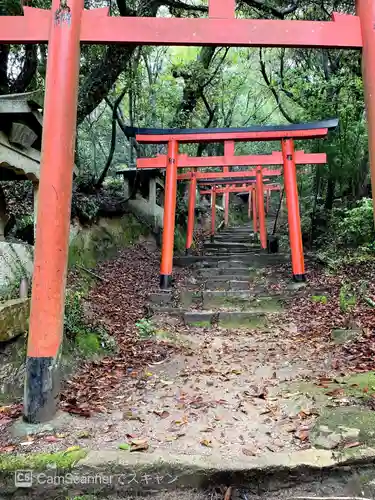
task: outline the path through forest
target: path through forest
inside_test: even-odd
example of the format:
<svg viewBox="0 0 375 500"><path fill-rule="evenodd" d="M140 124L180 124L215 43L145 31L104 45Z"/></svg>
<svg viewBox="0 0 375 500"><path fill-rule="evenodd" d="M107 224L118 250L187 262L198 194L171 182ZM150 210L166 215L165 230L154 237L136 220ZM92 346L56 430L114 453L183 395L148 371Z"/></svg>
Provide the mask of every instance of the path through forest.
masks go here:
<svg viewBox="0 0 375 500"><path fill-rule="evenodd" d="M62 412L53 424L32 437L14 436L9 426L2 437L4 452L58 451L77 445L91 451L115 450L124 454L133 453L168 458L186 456L224 458L226 462L267 456L273 454L321 448L342 452L373 443L368 430L375 423L372 414L375 389L373 379L375 340L373 329L374 309L360 301L344 308L342 294L342 274L332 275L309 260L307 264L307 284L291 283L288 255L262 253L249 225L224 229L213 242L206 241L203 256L178 258L178 263L186 266L177 269L173 295L156 291L159 255L145 243L125 250L116 259L101 264L95 271L102 280L91 292L86 305L87 320L102 324L116 339L120 349L117 355L85 364L65 386L61 404ZM371 419L359 426L357 412ZM367 295L375 292L371 283Z"/></svg>

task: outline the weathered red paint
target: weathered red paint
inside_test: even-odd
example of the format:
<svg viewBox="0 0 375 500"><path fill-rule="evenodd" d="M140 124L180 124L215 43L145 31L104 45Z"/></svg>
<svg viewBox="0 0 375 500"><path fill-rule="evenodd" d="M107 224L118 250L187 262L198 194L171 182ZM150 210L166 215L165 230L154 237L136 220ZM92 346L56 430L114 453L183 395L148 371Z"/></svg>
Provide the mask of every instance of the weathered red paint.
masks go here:
<svg viewBox="0 0 375 500"><path fill-rule="evenodd" d="M209 18L218 18L225 19L234 18L235 6L235 0L209 0L208 5L209 3Z"/></svg>
<svg viewBox="0 0 375 500"><path fill-rule="evenodd" d="M224 144L224 158L227 159L235 156L235 145L234 141L230 140L231 141L225 141ZM224 225L228 227L229 221L229 208L230 194L231 193L227 192L223 195L224 197ZM226 165L222 168L224 173L228 173L232 165Z"/></svg>
<svg viewBox="0 0 375 500"><path fill-rule="evenodd" d="M253 223L253 230L254 234L257 234L258 232L258 223L257 206L257 202L256 198L257 196L256 189L253 189L252 194L252 203Z"/></svg>
<svg viewBox="0 0 375 500"><path fill-rule="evenodd" d="M177 184L177 170L178 142L175 140L171 140L168 145L168 164L165 182L164 209L163 234L160 271L161 281L160 279L161 288L165 289L169 288L172 274L174 241L175 219Z"/></svg>
<svg viewBox="0 0 375 500"><path fill-rule="evenodd" d="M193 171L189 186L188 214L187 228L186 243L186 250L188 254L193 242L194 227L195 219L195 207L196 197L197 181L195 173Z"/></svg>
<svg viewBox="0 0 375 500"><path fill-rule="evenodd" d="M256 181L257 203L257 207L259 222L259 228L261 248L266 250L267 246L267 236L266 223L264 201L264 193L263 178L262 169L259 165L256 170Z"/></svg>
<svg viewBox="0 0 375 500"><path fill-rule="evenodd" d="M216 216L216 190L214 187L211 192L211 238L213 238L215 234Z"/></svg>
<svg viewBox="0 0 375 500"><path fill-rule="evenodd" d="M232 180L219 179L218 178L217 183L209 182L205 182L203 181L199 182L199 186L208 186L219 185L223 186L228 185L235 186L239 184L239 185L250 184L255 182L255 177L254 179L250 179L245 181L243 180L236 180L230 179ZM272 179L268 178L264 178L263 181L269 181Z"/></svg>
<svg viewBox="0 0 375 500"><path fill-rule="evenodd" d="M179 168L202 168L234 166L255 166L260 165L264 166L279 165L283 165L282 152L272 152L272 154L264 155L241 155L237 156L233 155L221 156L195 157L190 157L186 154L179 154L178 159L178 164ZM153 158L137 158L137 169L161 169L166 168L167 162L167 155L159 155ZM296 164L326 164L327 158L325 153L306 153L303 151L296 151Z"/></svg>
<svg viewBox="0 0 375 500"><path fill-rule="evenodd" d="M248 204L248 216L249 220L251 219L252 205L253 188L249 191Z"/></svg>
<svg viewBox="0 0 375 500"><path fill-rule="evenodd" d="M249 191L249 189L254 188L256 184L255 183L251 184L248 183L241 186L233 187L235 186L222 187L224 188L219 188L215 186L211 189L215 189L216 193L219 194L223 194L228 191L231 193L245 193ZM279 191L281 189L279 185L267 185L270 189ZM201 190L200 193L202 195L206 195L211 194L212 190Z"/></svg>
<svg viewBox="0 0 375 500"><path fill-rule="evenodd" d="M369 151L371 174L371 178L373 205L374 209L373 213L375 218L375 126L375 4L373 0L357 0L356 5L357 13L359 17L360 21L363 42L362 59L362 69L364 85L365 97L368 125L368 133Z"/></svg>
<svg viewBox="0 0 375 500"><path fill-rule="evenodd" d="M296 169L294 161L294 147L293 140L289 139L282 140L282 149L284 160L284 183L288 215L288 220L290 244L291 251L293 276L296 281L305 281L305 276L304 259L303 250L300 217L298 195L297 186Z"/></svg>
<svg viewBox="0 0 375 500"><path fill-rule="evenodd" d="M70 22L55 23L54 19L49 12L46 18L49 36L46 88L43 123L42 152L34 261L34 268L27 353L29 357L56 357L61 344L63 325L65 291L69 237L73 171L74 159L80 51L80 30L83 0L75 0L71 5ZM53 0L52 13L59 9L59 0ZM4 37L0 26L0 39ZM11 17L8 22L12 25L12 19L18 19ZM33 15L28 21L32 22Z"/></svg>
<svg viewBox="0 0 375 500"><path fill-rule="evenodd" d="M153 18L141 17L117 17L108 15L110 9L106 8L85 11L82 19L81 40L84 43L108 44L115 43L143 45L181 46L199 46L203 45L257 47L264 46L273 47L340 48L361 48L363 44L362 39L359 18L355 16L334 14L333 21L324 22L320 21L276 20L221 18L230 8L211 5L212 18L181 18L157 17ZM24 7L25 16L3 16L0 20L1 40L5 43L40 43L47 42L49 37L49 25L51 11Z"/></svg>
<svg viewBox="0 0 375 500"><path fill-rule="evenodd" d="M250 170L232 172L197 172L196 176L198 180L218 180L218 182L225 181L226 179L243 178L255 179L256 173L255 169ZM263 174L269 177L276 177L282 175L282 170L280 169L273 170L265 169ZM191 172L184 174L178 174L178 180L190 180L191 176Z"/></svg>

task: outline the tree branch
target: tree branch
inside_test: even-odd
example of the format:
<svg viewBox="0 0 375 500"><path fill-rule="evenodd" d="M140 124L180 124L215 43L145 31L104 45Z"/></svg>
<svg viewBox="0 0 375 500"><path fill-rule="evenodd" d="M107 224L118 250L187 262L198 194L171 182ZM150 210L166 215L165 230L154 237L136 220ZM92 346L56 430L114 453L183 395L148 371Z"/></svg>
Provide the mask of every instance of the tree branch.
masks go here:
<svg viewBox="0 0 375 500"><path fill-rule="evenodd" d="M259 9L281 19L284 19L286 15L290 14L296 11L298 7L299 0L292 0L292 3L286 7L282 8L277 8L272 6L267 3L267 0L241 0L246 4L251 7Z"/></svg>
<svg viewBox="0 0 375 500"><path fill-rule="evenodd" d="M124 86L124 88L117 99L113 105L112 112L112 122L111 141L110 148L107 160L104 168L95 186L96 189L99 189L102 185L112 162L115 150L116 144L116 127L117 121L116 117L118 108L124 96L127 91L127 86ZM110 99L106 99L107 103Z"/></svg>
<svg viewBox="0 0 375 500"><path fill-rule="evenodd" d="M276 90L271 83L271 82L267 74L266 67L265 63L263 59L263 53L261 47L259 50L259 58L261 73L265 82L272 93L278 106L280 111L288 122L293 123L294 123L294 121L289 114L285 109L282 104L280 98L280 97Z"/></svg>
<svg viewBox="0 0 375 500"><path fill-rule="evenodd" d="M38 64L37 53L37 45L31 44L33 45L25 45L25 55L23 65L21 70L18 76L15 81L11 84L10 89L10 93L20 93L25 92L35 76L37 69Z"/></svg>
<svg viewBox="0 0 375 500"><path fill-rule="evenodd" d="M164 0L162 3L167 6L172 8L181 9L192 12L201 12L205 13L209 11L208 10L207 6L197 5L190 5L178 0Z"/></svg>

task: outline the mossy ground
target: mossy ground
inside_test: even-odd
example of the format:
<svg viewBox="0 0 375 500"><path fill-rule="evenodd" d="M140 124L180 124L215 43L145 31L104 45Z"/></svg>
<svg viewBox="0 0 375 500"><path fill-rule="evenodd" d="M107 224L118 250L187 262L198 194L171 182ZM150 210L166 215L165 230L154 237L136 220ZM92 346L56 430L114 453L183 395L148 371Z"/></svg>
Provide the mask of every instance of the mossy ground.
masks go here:
<svg viewBox="0 0 375 500"><path fill-rule="evenodd" d="M80 460L86 457L88 451L80 448L79 449L69 450L53 453L36 453L11 455L7 454L0 454L0 472L19 470L26 470L30 469L39 470L44 470L49 466L61 470L69 470Z"/></svg>

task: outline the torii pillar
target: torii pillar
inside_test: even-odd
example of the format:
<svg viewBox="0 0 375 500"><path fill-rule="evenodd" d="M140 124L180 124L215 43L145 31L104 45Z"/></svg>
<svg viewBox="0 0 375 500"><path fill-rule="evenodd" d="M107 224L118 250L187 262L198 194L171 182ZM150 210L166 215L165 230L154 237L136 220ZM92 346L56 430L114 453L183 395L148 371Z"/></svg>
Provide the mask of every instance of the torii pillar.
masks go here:
<svg viewBox="0 0 375 500"><path fill-rule="evenodd" d="M189 185L188 213L187 229L186 242L186 254L189 254L192 246L194 233L195 215L196 192L197 186L197 179L196 174L193 170L191 174L191 179Z"/></svg>
<svg viewBox="0 0 375 500"><path fill-rule="evenodd" d="M224 223L225 227L227 227L229 223L229 206L230 194L231 193L227 192L223 195L224 197ZM224 157L229 156L234 156L235 149L235 145L234 141L225 141L224 144ZM226 166L223 168L223 172L229 172L229 168L230 167Z"/></svg>
<svg viewBox="0 0 375 500"><path fill-rule="evenodd" d="M369 158L371 177L373 208L373 214L375 220L375 4L374 0L356 0L356 10L360 20L363 45L362 48L362 72L363 76L365 100L367 116L368 132Z"/></svg>
<svg viewBox="0 0 375 500"><path fill-rule="evenodd" d="M297 184L296 167L294 157L294 144L293 139L282 139L282 150L284 161L284 187L285 191L288 216L289 234L291 252L293 279L298 282L302 282L306 280L305 275L304 259L301 228L299 204L298 195Z"/></svg>
<svg viewBox="0 0 375 500"><path fill-rule="evenodd" d="M267 249L267 239L266 222L265 215L264 196L263 175L261 166L256 167L256 176L257 206L259 219L259 223L260 241L262 249Z"/></svg>
<svg viewBox="0 0 375 500"><path fill-rule="evenodd" d="M35 254L26 366L24 400L24 419L32 424L48 420L54 416L58 400L59 388L58 358L60 353L63 331L64 307L69 237L76 126L80 53L80 33L81 21L84 4L83 0L75 0L70 3L71 7L64 7L59 0L53 0L48 51L43 127L41 166L38 202Z"/></svg>

